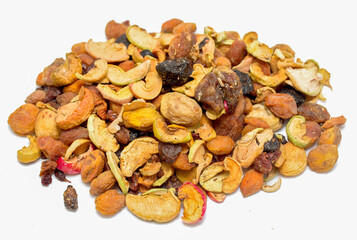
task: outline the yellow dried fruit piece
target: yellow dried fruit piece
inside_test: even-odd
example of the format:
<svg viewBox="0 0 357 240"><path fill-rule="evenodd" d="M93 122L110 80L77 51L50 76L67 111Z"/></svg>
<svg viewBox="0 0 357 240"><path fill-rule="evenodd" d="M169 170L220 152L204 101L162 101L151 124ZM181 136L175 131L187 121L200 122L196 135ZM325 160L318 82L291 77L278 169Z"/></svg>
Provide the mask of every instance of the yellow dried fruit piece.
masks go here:
<svg viewBox="0 0 357 240"><path fill-rule="evenodd" d="M213 139L217 136L215 131L211 125L207 123L204 123L204 124L195 130L195 133L199 134L199 137L206 142L208 142Z"/></svg>
<svg viewBox="0 0 357 240"><path fill-rule="evenodd" d="M115 43L115 39L111 39L106 42L95 42L91 39L85 44L86 52L90 55L95 59L102 59L109 63L115 62L119 62L124 61L129 59L129 55L128 55L126 50L127 50L125 45L121 43Z"/></svg>
<svg viewBox="0 0 357 240"><path fill-rule="evenodd" d="M127 29L126 34L126 35L129 41L134 45L144 50L145 49L149 49L150 51L154 49L156 47L158 40L153 37L143 29L139 27L136 25L132 25Z"/></svg>
<svg viewBox="0 0 357 240"><path fill-rule="evenodd" d="M39 158L41 157L41 151L37 143L37 141L36 137L29 135L27 135L27 137L30 143L28 147L25 147L25 146L21 149L17 151L17 160L23 163L29 163L35 161Z"/></svg>
<svg viewBox="0 0 357 240"><path fill-rule="evenodd" d="M127 177L131 177L134 171L146 163L150 159L153 154L158 154L159 152L158 145L158 141L150 137L145 137L136 139L128 144L123 150L120 157L120 168L122 171L123 175Z"/></svg>
<svg viewBox="0 0 357 240"><path fill-rule="evenodd" d="M160 186L164 183L174 174L174 170L171 166L171 165L165 162L162 162L161 164L161 168L164 174L162 177L155 181L152 185L154 187Z"/></svg>
<svg viewBox="0 0 357 240"><path fill-rule="evenodd" d="M299 115L296 115L290 119L287 125L286 130L288 138L289 141L295 145L301 148L306 148L310 146L317 140L321 133L321 129L319 125L317 123L313 122L306 122L304 117Z"/></svg>
<svg viewBox="0 0 357 240"><path fill-rule="evenodd" d="M153 221L161 223L170 221L176 217L180 213L181 204L180 200L176 197L174 188L171 188L167 190L162 189L154 191L146 192L145 194L139 195L128 194L126 197L126 205L130 212L131 212L138 217L146 221Z"/></svg>
<svg viewBox="0 0 357 240"><path fill-rule="evenodd" d="M273 54L273 50L263 43L262 43L257 40L256 40L248 44L247 45L247 50L250 54L259 59L265 62L270 62L270 60Z"/></svg>
<svg viewBox="0 0 357 240"><path fill-rule="evenodd" d="M28 103L23 105L22 105L15 110L8 118L8 123L12 130L16 133L20 135L25 135L30 134L34 131L35 127L36 120L39 112L39 108L32 104Z"/></svg>
<svg viewBox="0 0 357 240"><path fill-rule="evenodd" d="M62 86L68 85L72 83L77 80L76 73L82 73L82 68L81 61L77 55L75 53L71 52L66 54L66 60L58 67L57 67L51 75L50 78L52 82L52 85L57 87Z"/></svg>
<svg viewBox="0 0 357 240"><path fill-rule="evenodd" d="M184 127L177 125L170 125L168 126L162 118L158 118L154 121L153 126L153 132L156 138L162 142L176 144L189 142L192 138L191 132L189 131Z"/></svg>
<svg viewBox="0 0 357 240"><path fill-rule="evenodd" d="M196 166L189 170L184 170L176 169L175 172L177 178L182 182L194 182L195 179L197 179L197 166Z"/></svg>
<svg viewBox="0 0 357 240"><path fill-rule="evenodd" d="M56 123L55 119L57 115L56 113L48 109L43 109L45 110L40 111L36 119L35 128L35 133L37 137L44 136L50 136L56 139L59 139L60 131L60 130Z"/></svg>
<svg viewBox="0 0 357 240"><path fill-rule="evenodd" d="M323 132L320 137L318 143L318 145L327 144L333 144L337 146L338 146L340 142L342 137L340 128L335 126L333 127L328 129Z"/></svg>
<svg viewBox="0 0 357 240"><path fill-rule="evenodd" d="M254 104L253 107L252 111L248 113L249 114L245 117L251 117L258 118L266 122L274 132L278 130L283 127L283 122L280 118L276 116L266 107L264 103L257 103L259 104Z"/></svg>
<svg viewBox="0 0 357 240"><path fill-rule="evenodd" d="M279 171L282 175L287 176L295 176L300 174L305 170L307 163L307 158L306 153L304 149L300 148L289 142L284 145L286 155L285 156L285 160L283 164L279 169Z"/></svg>
<svg viewBox="0 0 357 240"><path fill-rule="evenodd" d="M156 72L149 72L146 77L144 81L138 81L130 84L129 86L132 93L136 98L139 98L147 100L151 100L155 98L160 94L162 87L162 80Z"/></svg>
<svg viewBox="0 0 357 240"><path fill-rule="evenodd" d="M108 85L103 84L99 84L98 83L97 88L104 98L112 102L119 104L123 104L131 102L131 101L133 98L133 96L129 88L129 86L122 88L118 91L115 90Z"/></svg>
<svg viewBox="0 0 357 240"><path fill-rule="evenodd" d="M151 131L153 127L153 125L156 119L162 118L159 112L152 108L141 108L136 110L123 112L123 116L122 114L124 125L128 128L132 128L143 131Z"/></svg>
<svg viewBox="0 0 357 240"><path fill-rule="evenodd" d="M271 193L274 192L278 191L280 189L282 180L281 180L280 176L279 178L273 185L269 185L265 183L263 185L261 189L262 190L265 192Z"/></svg>
<svg viewBox="0 0 357 240"><path fill-rule="evenodd" d="M123 86L127 85L131 83L142 79L146 76L150 69L151 65L150 59L140 64L134 68L127 71L128 72L124 72L118 67L113 66L115 65L109 65L108 68L108 72L107 77L110 82L116 85Z"/></svg>
<svg viewBox="0 0 357 240"><path fill-rule="evenodd" d="M161 167L161 163L159 162L146 162L144 166L138 170L144 176L151 176L156 174L160 171Z"/></svg>
<svg viewBox="0 0 357 240"><path fill-rule="evenodd" d="M285 70L284 68L280 69L279 70L278 72L273 74L274 75L265 75L259 63L254 63L252 64L251 64L249 69L250 71L250 75L253 81L254 81L265 86L272 87L276 87L287 79L287 75Z"/></svg>
<svg viewBox="0 0 357 240"><path fill-rule="evenodd" d="M258 40L258 34L256 32L252 31L250 32L249 32L244 35L242 40L248 45L252 43L253 42Z"/></svg>
<svg viewBox="0 0 357 240"><path fill-rule="evenodd" d="M225 178L222 181L222 192L226 194L229 194L234 192L238 188L240 183L241 183L243 175L243 172L241 167L239 163L234 159L230 157L226 157L224 160L224 166L227 171L229 171L229 175Z"/></svg>
<svg viewBox="0 0 357 240"><path fill-rule="evenodd" d="M87 124L90 140L92 141L94 145L100 149L105 152L110 151L116 152L119 148L120 146L113 134L111 134L108 130L106 122L98 117L96 114L92 114L88 119Z"/></svg>
<svg viewBox="0 0 357 240"><path fill-rule="evenodd" d="M100 82L102 80L107 76L108 69L108 65L106 61L102 59L99 59L94 62L94 64L95 68L93 68L87 73L83 75L79 73L74 74L76 75L76 76L79 80L83 80L87 82L94 83Z"/></svg>
<svg viewBox="0 0 357 240"><path fill-rule="evenodd" d="M87 139L75 139L77 140L73 141L71 145L67 148L64 158L65 161L67 161L72 155L77 156L83 153L88 151L89 147L90 147L91 141Z"/></svg>
<svg viewBox="0 0 357 240"><path fill-rule="evenodd" d="M119 161L118 157L117 156L114 152L110 151L109 150L106 154L108 162L110 169L117 181L119 186L125 196L128 192L129 188L129 183L123 175L121 170L118 165Z"/></svg>
<svg viewBox="0 0 357 240"><path fill-rule="evenodd" d="M319 173L326 172L330 171L334 166L338 158L338 153L337 146L332 144L323 144L314 148L309 152L307 160L310 168L312 170Z"/></svg>

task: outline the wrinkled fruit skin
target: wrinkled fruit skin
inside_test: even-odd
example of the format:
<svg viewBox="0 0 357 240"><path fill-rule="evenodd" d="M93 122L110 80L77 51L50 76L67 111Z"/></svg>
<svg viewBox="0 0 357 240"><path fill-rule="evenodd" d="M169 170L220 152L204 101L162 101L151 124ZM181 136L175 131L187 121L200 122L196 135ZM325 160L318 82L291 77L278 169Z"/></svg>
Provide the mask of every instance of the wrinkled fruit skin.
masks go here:
<svg viewBox="0 0 357 240"><path fill-rule="evenodd" d="M283 119L287 119L292 117L297 114L297 106L295 101L293 97L288 94L280 93L276 93L278 94L271 94L265 97L265 104L271 112L275 115Z"/></svg>
<svg viewBox="0 0 357 240"><path fill-rule="evenodd" d="M117 192L117 190L111 189L113 190L109 190L102 194L98 196L95 200L96 210L102 214L105 215L112 215L118 212L125 207L125 197L124 195Z"/></svg>
<svg viewBox="0 0 357 240"><path fill-rule="evenodd" d="M297 111L298 115L300 115L304 117L306 121L311 121L319 123L322 123L330 119L330 115L326 108L318 104L310 102L306 102L304 103L298 107Z"/></svg>
<svg viewBox="0 0 357 240"><path fill-rule="evenodd" d="M182 85L188 81L193 70L192 63L188 60L185 58L176 58L178 59L173 59L167 60L158 64L156 67L156 69L163 82L164 85L169 87L174 86L178 86Z"/></svg>
<svg viewBox="0 0 357 240"><path fill-rule="evenodd" d="M33 132L35 128L35 124L37 116L39 112L39 108L32 104L28 103L23 105L18 108L10 115L8 119L8 123L12 130L16 133L20 135L25 135L29 134Z"/></svg>
<svg viewBox="0 0 357 240"><path fill-rule="evenodd" d="M168 52L170 59L175 59L189 57L189 55L193 46L196 42L197 40L195 35L190 33L186 31L184 31L180 33L171 41L168 51Z"/></svg>
<svg viewBox="0 0 357 240"><path fill-rule="evenodd" d="M60 141L56 140L52 137L48 136L42 136L37 138L37 143L40 149L45 155L48 159L55 161L60 157L64 156L68 147Z"/></svg>
<svg viewBox="0 0 357 240"><path fill-rule="evenodd" d="M254 89L252 81L248 73L245 73L235 69L232 70L238 75L236 76L238 76L242 86L242 91L244 95L246 95L253 91Z"/></svg>
<svg viewBox="0 0 357 240"><path fill-rule="evenodd" d="M69 210L74 211L78 209L78 196L75 189L70 185L69 184L63 195L65 207Z"/></svg>
<svg viewBox="0 0 357 240"><path fill-rule="evenodd" d="M90 186L90 194L95 196L103 193L110 189L115 185L117 181L115 177L110 170L107 170L99 175L93 180L91 181Z"/></svg>
<svg viewBox="0 0 357 240"><path fill-rule="evenodd" d="M286 85L278 92L280 93L289 94L295 101L297 106L299 106L305 102L305 95L302 93L296 90L292 87L288 85Z"/></svg>
<svg viewBox="0 0 357 240"><path fill-rule="evenodd" d="M338 158L338 153L337 146L332 144L324 144L318 146L310 151L308 155L307 161L310 168L312 170L319 173L327 172L331 170L334 166Z"/></svg>
<svg viewBox="0 0 357 240"><path fill-rule="evenodd" d="M159 153L160 159L165 161L170 164L172 164L178 157L182 150L182 148L180 144L174 144L159 142Z"/></svg>
<svg viewBox="0 0 357 240"><path fill-rule="evenodd" d="M97 149L92 152L87 156L84 158L83 163L81 169L81 175L82 181L86 183L90 182L99 175L103 171L105 162L105 156L103 152Z"/></svg>

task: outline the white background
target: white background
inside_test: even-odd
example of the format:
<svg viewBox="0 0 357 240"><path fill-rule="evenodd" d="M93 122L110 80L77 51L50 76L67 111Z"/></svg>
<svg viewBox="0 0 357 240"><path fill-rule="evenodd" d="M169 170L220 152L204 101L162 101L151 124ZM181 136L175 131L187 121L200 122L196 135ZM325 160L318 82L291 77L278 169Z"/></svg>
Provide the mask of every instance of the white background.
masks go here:
<svg viewBox="0 0 357 240"><path fill-rule="evenodd" d="M1 105L0 214L0 239L181 239L256 239L260 238L267 239L356 239L357 196L356 191L357 164L356 153L356 57L356 15L353 1L231 1L117 1L9 1L1 4L0 17ZM334 169L326 174L319 174L306 169L303 174L292 178L283 178L282 187L278 192L270 194L262 192L244 199L239 191L227 197L224 203L217 204L209 200L206 215L200 224L192 226L184 225L179 217L167 224L158 224L141 221L125 209L113 217L104 217L95 212L94 199L89 193L89 186L81 182L79 177L69 177L79 196L79 210L73 214L64 208L62 195L68 184L54 180L50 187L43 187L38 176L41 160L25 166L16 160L16 151L28 143L27 139L13 135L7 124L8 115L15 110L34 89L36 76L57 57L64 57L73 44L92 38L96 41L105 41L104 29L107 22L113 19L119 22L127 20L151 31L159 31L163 22L173 17L196 23L200 34L206 24L218 30L235 30L242 36L249 31L256 31L261 41L271 46L280 43L289 44L303 61L313 58L331 73L332 92L326 87L323 92L327 98L326 105L332 116L345 115L348 123L342 129L343 139L339 147L339 159Z"/></svg>

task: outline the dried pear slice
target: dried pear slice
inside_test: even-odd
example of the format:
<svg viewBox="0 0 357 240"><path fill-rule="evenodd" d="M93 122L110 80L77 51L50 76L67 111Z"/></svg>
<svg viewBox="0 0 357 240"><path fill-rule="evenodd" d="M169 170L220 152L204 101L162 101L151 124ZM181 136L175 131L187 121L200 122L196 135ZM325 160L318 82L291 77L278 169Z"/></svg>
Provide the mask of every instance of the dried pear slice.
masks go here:
<svg viewBox="0 0 357 240"><path fill-rule="evenodd" d="M162 162L161 164L161 168L164 174L163 176L154 182L152 186L157 187L157 186L161 186L164 183L174 174L174 170L171 166L171 165L165 162Z"/></svg>
<svg viewBox="0 0 357 240"><path fill-rule="evenodd" d="M87 124L90 140L100 149L105 152L110 151L116 152L119 148L120 146L113 134L111 134L108 130L106 122L100 119L96 114L92 114L88 119Z"/></svg>
<svg viewBox="0 0 357 240"><path fill-rule="evenodd" d="M119 68L109 67L107 77L110 82L116 85L123 86L142 79L146 76L150 69L151 65L151 64L150 60L147 60L134 68L126 72L122 72Z"/></svg>
<svg viewBox="0 0 357 240"><path fill-rule="evenodd" d="M133 96L128 86L127 86L123 88L118 91L115 90L109 86L104 84L99 84L98 83L97 88L104 98L111 101L120 104L130 103L133 98Z"/></svg>
<svg viewBox="0 0 357 240"><path fill-rule="evenodd" d="M153 50L156 46L158 40L153 37L143 29L139 27L136 25L132 25L127 29L126 34L126 35L129 41L134 45L144 50L145 49Z"/></svg>
<svg viewBox="0 0 357 240"><path fill-rule="evenodd" d="M111 171L115 177L117 181L119 186L125 196L128 192L129 188L129 183L125 178L122 173L118 165L119 161L118 157L117 156L114 152L110 151L109 150L106 154L109 166Z"/></svg>
<svg viewBox="0 0 357 240"><path fill-rule="evenodd" d="M263 43L262 43L257 40L255 40L247 45L247 50L250 54L259 59L265 62L270 62L271 58L273 54L273 50Z"/></svg>
<svg viewBox="0 0 357 240"><path fill-rule="evenodd" d="M75 53L71 52L66 54L66 60L58 67L57 67L51 75L50 78L53 86L57 86L56 87L68 85L72 83L77 80L75 73L82 73L82 68L81 61L77 55Z"/></svg>
<svg viewBox="0 0 357 240"><path fill-rule="evenodd" d="M130 56L127 54L127 50L125 45L121 43L115 43L115 39L111 39L106 42L95 42L91 39L85 44L86 52L90 55L95 59L99 58L104 60L108 62L108 63L117 62L128 60Z"/></svg>
<svg viewBox="0 0 357 240"><path fill-rule="evenodd" d="M75 74L78 79L86 81L86 82L95 83L99 82L105 78L107 74L108 70L108 65L106 61L102 59L99 59L94 62L95 68L91 69L87 74L83 75L79 73L77 73Z"/></svg>
<svg viewBox="0 0 357 240"><path fill-rule="evenodd" d="M254 63L250 65L250 75L253 81L254 81L265 86L272 87L276 87L287 79L287 76L285 72L285 69L279 69L279 71L275 74L269 76L264 74L261 67L260 67L259 63Z"/></svg>

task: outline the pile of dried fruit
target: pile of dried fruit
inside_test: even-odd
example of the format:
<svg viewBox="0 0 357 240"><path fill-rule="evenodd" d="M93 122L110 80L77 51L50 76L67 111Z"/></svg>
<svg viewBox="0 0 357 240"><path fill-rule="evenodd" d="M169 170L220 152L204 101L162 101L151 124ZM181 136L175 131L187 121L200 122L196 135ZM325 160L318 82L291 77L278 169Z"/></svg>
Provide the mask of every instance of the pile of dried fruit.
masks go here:
<svg viewBox="0 0 357 240"><path fill-rule="evenodd" d="M337 162L341 132L338 126L344 124L346 120L343 116L331 118L326 108L316 103L317 99L325 99L321 93L323 86L330 86L330 73L313 60L302 62L288 45L280 44L270 47L260 42L255 32L250 32L241 37L237 32L231 31L216 32L212 27L205 27L204 34L196 34L196 25L172 18L163 24L159 33L149 33L128 21L119 24L114 21L108 23L105 30L108 42L96 42L92 40L75 44L65 58L58 58L38 75L36 82L40 87L27 97L24 103L9 116L8 123L15 133L29 138L30 145L18 151L18 161L28 163L43 157L40 174L43 186L51 183L53 173L60 181L68 181L65 175L80 174L83 182L90 183L90 194L96 196L95 202L96 208L101 214L110 215L117 213L126 206L133 214L147 221L166 222L172 220L179 214L182 201L184 210L182 220L186 223L194 223L201 220L206 210L207 196L216 202L220 202L239 188L244 198L259 191L274 192L280 188L281 178L272 185L267 184L278 173L284 176L294 176L302 173L308 164L311 170L318 172L329 172ZM74 211L78 206L77 193L70 185L64 194L65 207ZM286 128L287 138L275 132L282 128L284 120L288 121Z"/></svg>

